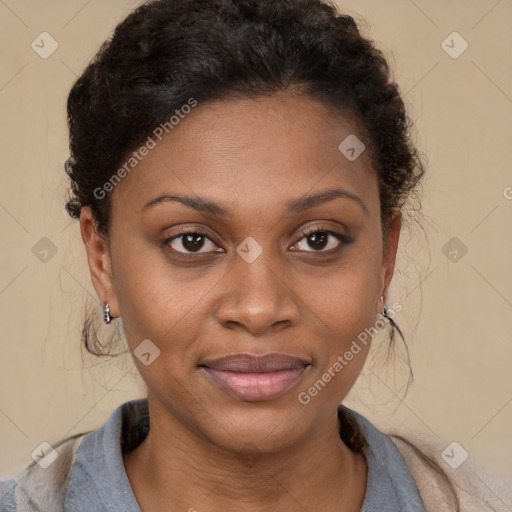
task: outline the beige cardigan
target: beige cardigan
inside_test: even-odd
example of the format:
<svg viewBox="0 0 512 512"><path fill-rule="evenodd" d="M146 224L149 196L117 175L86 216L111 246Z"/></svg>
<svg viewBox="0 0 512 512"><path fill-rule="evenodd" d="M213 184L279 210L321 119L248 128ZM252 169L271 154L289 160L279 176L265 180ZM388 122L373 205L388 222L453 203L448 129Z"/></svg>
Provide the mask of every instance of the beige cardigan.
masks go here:
<svg viewBox="0 0 512 512"><path fill-rule="evenodd" d="M456 470L443 469L450 481L456 494L456 499L446 479L442 476L440 472L432 467L419 456L416 450L397 438L390 436L392 440L404 459L416 483L427 512L450 512L454 511L467 512L512 512L512 482L500 481L497 477L493 477L491 481L484 482L472 466L471 462L467 461ZM443 449L438 446L433 446L430 441L428 450L423 448L428 444L421 442L421 449L427 452L430 458L438 460L436 454L440 454Z"/></svg>
<svg viewBox="0 0 512 512"><path fill-rule="evenodd" d="M475 474L467 470L461 471L462 467L456 470L458 478L453 477L454 470L449 476L457 494L457 502L455 501L446 481L441 477L439 472L430 467L413 448L399 439L390 437L401 453L416 483L425 506L426 512L453 512L459 510L463 512L512 512L512 506L504 500L510 499L510 495L506 498L498 493L494 494L493 507L489 506L486 502L493 493ZM25 470L15 489L16 500L18 505L17 512L61 512L71 468L79 445L84 435L68 440L56 447L59 457L48 469L43 470L36 463Z"/></svg>

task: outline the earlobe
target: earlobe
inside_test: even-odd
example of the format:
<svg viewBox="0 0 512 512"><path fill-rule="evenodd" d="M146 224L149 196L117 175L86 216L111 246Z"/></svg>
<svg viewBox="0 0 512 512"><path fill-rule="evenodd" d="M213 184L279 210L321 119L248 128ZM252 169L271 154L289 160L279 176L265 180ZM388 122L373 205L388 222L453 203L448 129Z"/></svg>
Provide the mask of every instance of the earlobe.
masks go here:
<svg viewBox="0 0 512 512"><path fill-rule="evenodd" d="M90 207L83 207L80 216L80 227L82 239L86 250L88 263L92 282L102 307L108 303L110 308L110 313L113 318L119 316L117 300L112 278L112 268L111 257L107 239L97 229L97 224Z"/></svg>

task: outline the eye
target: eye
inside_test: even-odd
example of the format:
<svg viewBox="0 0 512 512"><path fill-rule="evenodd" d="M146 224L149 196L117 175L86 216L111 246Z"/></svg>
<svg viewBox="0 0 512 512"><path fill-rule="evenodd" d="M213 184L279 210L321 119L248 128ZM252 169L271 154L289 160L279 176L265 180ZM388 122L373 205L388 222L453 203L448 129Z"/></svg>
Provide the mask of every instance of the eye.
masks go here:
<svg viewBox="0 0 512 512"><path fill-rule="evenodd" d="M294 245L298 245L299 249L306 252L328 252L335 251L344 245L348 245L350 242L350 238L340 233L329 230L320 228L313 228L304 231L302 234L302 238L297 241ZM313 251L307 251L306 246L312 247Z"/></svg>
<svg viewBox="0 0 512 512"><path fill-rule="evenodd" d="M207 234L197 230L182 230L180 233L166 239L160 244L163 246L170 246L173 251L183 254L203 254L213 252L223 252L221 251L212 250L200 251L206 246L207 250L209 244L214 247L218 247L208 236Z"/></svg>
<svg viewBox="0 0 512 512"><path fill-rule="evenodd" d="M162 247L169 246L172 251L183 255L206 254L214 252L223 252L222 249L215 250L216 245L206 233L198 230L190 229L185 229L161 242ZM291 249L306 252L334 252L343 246L348 245L351 241L348 236L326 229L316 227L303 231L299 240L294 245L299 249ZM308 245L314 250L307 250ZM210 247L212 250L208 250L208 244Z"/></svg>

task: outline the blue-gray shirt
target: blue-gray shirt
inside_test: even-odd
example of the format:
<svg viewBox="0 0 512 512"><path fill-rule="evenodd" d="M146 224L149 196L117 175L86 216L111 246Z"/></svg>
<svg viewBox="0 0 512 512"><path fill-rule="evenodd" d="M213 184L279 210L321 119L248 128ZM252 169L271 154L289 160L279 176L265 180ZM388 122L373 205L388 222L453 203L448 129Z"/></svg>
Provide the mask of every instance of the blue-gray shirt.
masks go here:
<svg viewBox="0 0 512 512"><path fill-rule="evenodd" d="M147 399L140 399L127 402L118 407L101 429L86 434L78 448L75 460L72 466L65 495L63 512L141 512L125 471L122 454L123 450L133 449L143 440L149 430L149 417ZM413 478L400 453L390 438L379 430L360 414L340 404L344 412L355 418L368 445L364 451L368 467L368 477L365 497L361 512L425 512L424 506ZM0 481L0 512L19 512L16 506L15 493L16 483L14 479ZM40 512L61 512L54 510L50 511L42 510Z"/></svg>

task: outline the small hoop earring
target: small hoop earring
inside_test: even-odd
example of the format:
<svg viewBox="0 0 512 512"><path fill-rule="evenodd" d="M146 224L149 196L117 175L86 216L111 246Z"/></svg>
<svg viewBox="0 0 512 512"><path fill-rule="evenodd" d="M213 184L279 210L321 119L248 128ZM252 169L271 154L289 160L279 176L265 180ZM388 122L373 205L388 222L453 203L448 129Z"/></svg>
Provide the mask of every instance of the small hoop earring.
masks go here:
<svg viewBox="0 0 512 512"><path fill-rule="evenodd" d="M383 304L383 308L381 312L381 315L387 318L389 318L388 313L388 309L386 305L384 303L384 298L382 294L380 297L380 298L384 305Z"/></svg>
<svg viewBox="0 0 512 512"><path fill-rule="evenodd" d="M110 315L110 310L108 302L103 308L103 319L106 324L110 324L112 318Z"/></svg>

